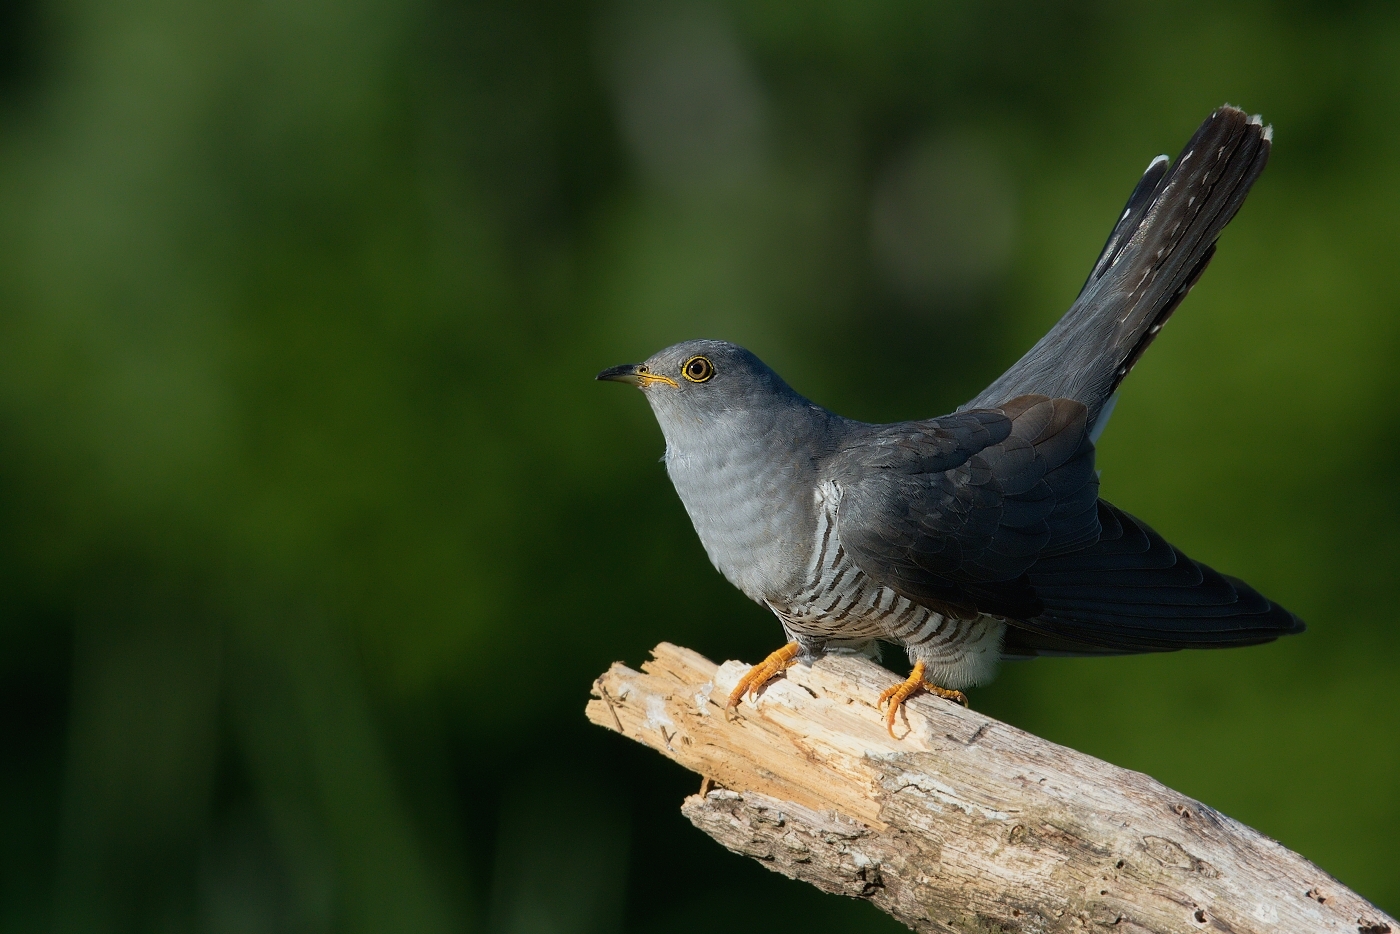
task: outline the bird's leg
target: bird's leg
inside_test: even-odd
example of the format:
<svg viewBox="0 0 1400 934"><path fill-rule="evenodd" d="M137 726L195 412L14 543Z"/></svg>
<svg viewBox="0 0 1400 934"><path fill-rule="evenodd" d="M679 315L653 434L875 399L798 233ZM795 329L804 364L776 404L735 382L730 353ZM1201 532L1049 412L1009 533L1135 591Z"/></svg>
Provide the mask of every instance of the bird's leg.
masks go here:
<svg viewBox="0 0 1400 934"><path fill-rule="evenodd" d="M742 699L746 691L750 694L751 699L757 694L758 690L772 678L793 664L799 652L799 642L793 641L772 653L762 662L750 668L731 693L726 704L726 711L733 711Z"/></svg>
<svg viewBox="0 0 1400 934"><path fill-rule="evenodd" d="M890 735L894 736L893 729L897 712L901 705L911 696L922 690L942 698L955 701L967 707L967 699L963 692L940 687L924 679L926 667L924 660L917 660L909 677L902 683L891 687L882 692L877 702L877 709L888 701L887 725Z"/></svg>

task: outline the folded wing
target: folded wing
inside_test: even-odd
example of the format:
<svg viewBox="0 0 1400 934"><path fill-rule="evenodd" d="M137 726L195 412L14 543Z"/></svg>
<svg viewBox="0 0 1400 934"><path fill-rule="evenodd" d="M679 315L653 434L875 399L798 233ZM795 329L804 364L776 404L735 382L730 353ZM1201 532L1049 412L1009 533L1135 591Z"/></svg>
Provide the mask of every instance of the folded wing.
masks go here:
<svg viewBox="0 0 1400 934"><path fill-rule="evenodd" d="M1004 650L1007 656L1119 654L1255 644L1304 630L1300 619L1246 585L1189 558L1141 521L1100 499L1083 403L1029 394L992 409L968 411L933 420L868 427L832 459L830 475L842 490L836 525L843 547L867 577L922 605L962 619L984 614L1006 618L1009 627Z"/></svg>
<svg viewBox="0 0 1400 934"><path fill-rule="evenodd" d="M1118 654L1251 645L1304 631L1304 622L1242 581L1222 574L1188 557L1140 520L1100 500L1099 511L1102 532L1099 542L1076 553L1045 557L1028 574L1030 585L1043 605L1041 614L1012 621L1005 644L1006 655L1073 654Z"/></svg>
<svg viewBox="0 0 1400 934"><path fill-rule="evenodd" d="M1042 608L1026 574L1039 559L1088 547L1100 538L1092 444L1088 441L1085 406L1074 401L1033 395L1017 398L995 409L968 412L926 421L873 427L834 458L831 475L842 489L837 525L842 544L866 575L911 599L952 615L967 617L983 613L1021 618L1038 615Z"/></svg>

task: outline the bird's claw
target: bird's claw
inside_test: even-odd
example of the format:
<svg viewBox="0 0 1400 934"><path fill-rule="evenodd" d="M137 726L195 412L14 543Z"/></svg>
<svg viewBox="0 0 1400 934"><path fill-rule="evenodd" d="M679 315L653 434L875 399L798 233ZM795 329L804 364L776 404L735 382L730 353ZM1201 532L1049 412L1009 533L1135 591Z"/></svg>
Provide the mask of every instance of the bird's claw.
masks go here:
<svg viewBox="0 0 1400 934"><path fill-rule="evenodd" d="M968 708L967 696L961 691L941 687L924 679L925 665L924 661L917 661L910 675L906 680L883 691L877 701L877 709L882 708L888 701L889 705L886 718L888 732L894 739L894 724L899 709L908 698L921 691L929 693L944 699L954 701Z"/></svg>
<svg viewBox="0 0 1400 934"><path fill-rule="evenodd" d="M747 691L751 700L756 697L759 690L772 678L793 664L799 652L799 644L794 641L775 651L757 665L752 666L740 680L728 698L725 709L727 715L734 711Z"/></svg>

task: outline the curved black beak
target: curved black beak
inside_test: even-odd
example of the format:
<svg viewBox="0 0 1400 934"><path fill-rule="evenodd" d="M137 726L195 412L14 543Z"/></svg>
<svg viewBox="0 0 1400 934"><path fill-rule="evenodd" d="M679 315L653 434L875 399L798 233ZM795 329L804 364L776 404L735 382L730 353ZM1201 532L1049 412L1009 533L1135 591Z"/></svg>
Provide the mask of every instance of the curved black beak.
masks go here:
<svg viewBox="0 0 1400 934"><path fill-rule="evenodd" d="M642 389L654 383L664 383L674 388L679 386L674 380L667 376L651 373L645 364L624 364L606 369L598 374L595 379L601 381L614 381L628 383Z"/></svg>
<svg viewBox="0 0 1400 934"><path fill-rule="evenodd" d="M630 383L639 386L641 381L636 374L641 364L624 364L608 368L598 373L595 379L599 381L613 381Z"/></svg>

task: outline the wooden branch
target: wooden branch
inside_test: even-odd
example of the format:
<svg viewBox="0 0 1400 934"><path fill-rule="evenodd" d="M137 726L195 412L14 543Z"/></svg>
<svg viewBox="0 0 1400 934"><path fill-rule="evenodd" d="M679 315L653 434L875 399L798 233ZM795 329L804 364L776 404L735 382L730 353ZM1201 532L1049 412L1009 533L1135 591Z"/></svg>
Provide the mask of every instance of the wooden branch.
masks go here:
<svg viewBox="0 0 1400 934"><path fill-rule="evenodd" d="M1109 928L1123 932L1345 932L1349 934L1400 934L1400 924L1277 842L1147 777L1067 749L946 701L921 697L910 702L892 740L874 703L880 691L899 679L861 656L828 656L809 667L796 665L729 721L722 705L747 666L734 660L718 666L690 650L662 643L639 673L617 663L596 681L587 712L592 721L650 746L705 777L700 794L685 799L681 811L697 826L731 850L825 891L866 898L916 931L1047 932Z"/></svg>

